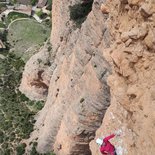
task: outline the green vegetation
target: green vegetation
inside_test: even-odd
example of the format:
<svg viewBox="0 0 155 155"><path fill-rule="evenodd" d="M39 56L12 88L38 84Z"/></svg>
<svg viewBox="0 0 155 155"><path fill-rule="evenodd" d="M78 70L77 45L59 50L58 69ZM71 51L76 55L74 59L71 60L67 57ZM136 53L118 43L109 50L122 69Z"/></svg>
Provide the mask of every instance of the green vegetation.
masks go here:
<svg viewBox="0 0 155 155"><path fill-rule="evenodd" d="M37 5L38 0L31 0L31 4L33 7L36 3Z"/></svg>
<svg viewBox="0 0 155 155"><path fill-rule="evenodd" d="M42 10L41 10L37 12L36 11L37 17L38 15L41 19L45 19L48 15L47 14L42 12Z"/></svg>
<svg viewBox="0 0 155 155"><path fill-rule="evenodd" d="M36 21L32 19L27 15L22 13L10 12L7 18L4 18L4 22L0 22L0 28L6 28L9 24L9 30L5 29L0 29L0 38L3 42L7 48L5 50L1 49L0 52L0 122L1 120L0 127L0 155L14 155L12 154L20 155L24 155L25 153L26 144L21 141L28 138L29 138L30 134L33 130L33 126L35 122L34 116L38 111L42 109L44 105L44 101L32 101L30 100L18 90L21 78L25 63L35 52L38 52L38 50L50 36L51 24L50 20L45 20L41 25ZM31 155L40 155L36 151L36 143L32 148ZM0 4L0 11L4 11L6 6ZM30 0L33 4L37 2L37 0ZM16 3L16 0L13 0L9 3ZM51 153L46 154L47 155L55 155ZM28 18L26 19L20 19L18 18ZM17 19L19 21L13 21ZM51 50L50 46L48 50ZM42 15L39 16L42 17Z"/></svg>
<svg viewBox="0 0 155 155"><path fill-rule="evenodd" d="M16 147L16 149L17 155L22 155L26 152L25 151L26 144L24 143L21 144Z"/></svg>
<svg viewBox="0 0 155 155"><path fill-rule="evenodd" d="M94 64L94 68L97 68L97 66L98 65Z"/></svg>
<svg viewBox="0 0 155 155"><path fill-rule="evenodd" d="M41 17L43 14L42 10L40 9L37 13L36 11L37 16Z"/></svg>
<svg viewBox="0 0 155 155"><path fill-rule="evenodd" d="M31 150L30 155L39 155L39 152L38 154L36 150L37 142L34 142Z"/></svg>
<svg viewBox="0 0 155 155"><path fill-rule="evenodd" d="M5 28L5 26L3 22L1 20L0 22L0 28Z"/></svg>
<svg viewBox="0 0 155 155"><path fill-rule="evenodd" d="M87 16L91 10L92 8L93 0L88 0L88 2L86 3L82 2L84 3L79 3L72 6L70 6L70 19L74 21L77 27L80 28L82 23L84 22Z"/></svg>
<svg viewBox="0 0 155 155"><path fill-rule="evenodd" d="M48 0L47 5L47 9L51 11L52 9L52 0Z"/></svg>
<svg viewBox="0 0 155 155"><path fill-rule="evenodd" d="M43 21L43 25L44 24L51 29L52 27L52 23L50 19L46 19Z"/></svg>
<svg viewBox="0 0 155 155"><path fill-rule="evenodd" d="M0 139L1 149L0 149L3 154L14 154L13 152L17 151L17 154L20 155L24 152L25 144L18 145L22 139L24 139L28 138L30 134L33 130L33 125L35 121L33 117L36 112L40 110L43 106L43 102L39 102L31 101L24 95L19 92L18 88L20 83L21 75L23 70L24 64L25 64L21 58L16 56L15 54L11 52L7 52L6 56L5 54L5 59L0 59L0 95L0 118L1 122L0 129ZM1 54L3 54L2 51Z"/></svg>
<svg viewBox="0 0 155 155"><path fill-rule="evenodd" d="M9 43L7 41L7 33L8 35L7 30L3 29L0 29L0 40L2 40L2 41L6 47L6 52L9 48ZM0 51L4 53L5 55L5 51L0 49Z"/></svg>
<svg viewBox="0 0 155 155"><path fill-rule="evenodd" d="M17 3L17 0L12 0L12 3L15 4Z"/></svg>
<svg viewBox="0 0 155 155"><path fill-rule="evenodd" d="M0 13L6 9L6 4L4 3L0 3Z"/></svg>
<svg viewBox="0 0 155 155"><path fill-rule="evenodd" d="M80 99L80 103L84 102L84 100L86 99L82 98Z"/></svg>
<svg viewBox="0 0 155 155"><path fill-rule="evenodd" d="M32 144L32 148L30 154L31 155L55 155L55 154L51 152L49 153L41 154L36 151L37 143L38 142L33 142Z"/></svg>
<svg viewBox="0 0 155 155"><path fill-rule="evenodd" d="M2 40L4 42L8 41L7 40L6 35L7 37L7 31L5 30L0 30L0 40Z"/></svg>
<svg viewBox="0 0 155 155"><path fill-rule="evenodd" d="M13 48L13 49L18 56L22 56L25 61L27 60L40 48L50 35L50 28L43 24L39 24L39 23L32 19L24 19L26 20L22 20L14 22L10 27L9 31L8 32L8 40L10 44Z"/></svg>
<svg viewBox="0 0 155 155"><path fill-rule="evenodd" d="M15 20L19 18L26 18L30 17L26 14L15 12L10 12L5 20L6 23L8 24Z"/></svg>

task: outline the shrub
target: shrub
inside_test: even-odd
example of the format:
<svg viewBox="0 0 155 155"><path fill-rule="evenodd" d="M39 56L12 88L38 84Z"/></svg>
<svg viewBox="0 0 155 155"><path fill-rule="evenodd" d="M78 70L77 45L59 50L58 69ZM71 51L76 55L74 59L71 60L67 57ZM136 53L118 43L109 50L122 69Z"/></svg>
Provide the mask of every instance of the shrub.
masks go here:
<svg viewBox="0 0 155 155"><path fill-rule="evenodd" d="M42 63L42 59L38 58L37 60L39 64Z"/></svg>
<svg viewBox="0 0 155 155"><path fill-rule="evenodd" d="M33 142L33 144L32 143L31 141L31 143L30 146L31 144L33 145L30 153L30 155L40 155L36 150L37 144L37 142ZM41 155L56 155L55 154L51 152L52 153L46 153Z"/></svg>
<svg viewBox="0 0 155 155"><path fill-rule="evenodd" d="M0 143L3 143L4 139L3 141L4 135L3 131L1 131L0 129Z"/></svg>
<svg viewBox="0 0 155 155"><path fill-rule="evenodd" d="M97 68L97 66L98 65L94 64L94 68Z"/></svg>
<svg viewBox="0 0 155 155"><path fill-rule="evenodd" d="M49 27L50 29L52 27L52 23L50 19L45 19L44 21L45 25Z"/></svg>
<svg viewBox="0 0 155 155"><path fill-rule="evenodd" d="M36 103L35 106L37 110L41 110L42 109L44 105L43 102L40 101Z"/></svg>
<svg viewBox="0 0 155 155"><path fill-rule="evenodd" d="M19 92L18 87L20 82L21 74L21 70L20 68L24 66L24 62L21 60L22 59L11 52L6 55L6 59L0 61L0 69L1 71L1 67L4 71L3 73L5 77L3 80L0 76L0 85L2 85L0 92L1 96L0 100L1 108L4 113L4 114L0 112L1 127L0 134L0 141L3 152L3 154L9 155L7 149L12 147L17 149L17 155L23 154L24 150L24 144L20 145L16 148L15 146L20 143L21 139L24 138L28 138L33 129L33 118L34 112L30 111L27 107L26 103L31 102L27 97ZM33 100L33 105L35 105L35 103ZM5 130L5 135L4 133Z"/></svg>
<svg viewBox="0 0 155 155"><path fill-rule="evenodd" d="M8 24L15 20L19 18L26 18L30 17L26 14L15 12L10 12L7 17L6 20L7 25Z"/></svg>
<svg viewBox="0 0 155 155"><path fill-rule="evenodd" d="M2 144L2 148L7 149L8 147L8 142L7 144L6 142Z"/></svg>
<svg viewBox="0 0 155 155"><path fill-rule="evenodd" d="M52 9L52 0L48 0L47 5L47 10L51 11Z"/></svg>
<svg viewBox="0 0 155 155"><path fill-rule="evenodd" d="M6 149L4 155L11 155L11 149Z"/></svg>
<svg viewBox="0 0 155 155"><path fill-rule="evenodd" d="M80 99L80 103L84 102L84 100L86 99L82 98Z"/></svg>
<svg viewBox="0 0 155 155"><path fill-rule="evenodd" d="M41 17L44 13L43 14L42 10L38 10L40 11L36 12L37 16Z"/></svg>
<svg viewBox="0 0 155 155"><path fill-rule="evenodd" d="M39 155L37 151L36 150L37 142L34 142L33 145L32 149L30 153L30 155Z"/></svg>
<svg viewBox="0 0 155 155"><path fill-rule="evenodd" d="M85 3L79 3L72 6L70 6L70 19L74 21L76 24L78 28L85 20L87 16L91 10L92 8L93 0L89 0L88 2L84 4Z"/></svg>
<svg viewBox="0 0 155 155"><path fill-rule="evenodd" d="M0 22L0 28L5 28L5 24L1 21Z"/></svg>
<svg viewBox="0 0 155 155"><path fill-rule="evenodd" d="M16 137L15 133L11 133L10 138L9 136L10 141L14 141Z"/></svg>
<svg viewBox="0 0 155 155"><path fill-rule="evenodd" d="M48 48L48 51L51 51L52 49L52 47L50 45Z"/></svg>
<svg viewBox="0 0 155 155"><path fill-rule="evenodd" d="M0 31L0 40L2 40L4 42L8 41L7 40L7 34L8 32L4 30L5 31Z"/></svg>
<svg viewBox="0 0 155 155"><path fill-rule="evenodd" d="M12 0L13 4L16 4L17 2L17 0Z"/></svg>
<svg viewBox="0 0 155 155"><path fill-rule="evenodd" d="M31 5L34 6L37 2L38 4L38 0L31 0Z"/></svg>
<svg viewBox="0 0 155 155"><path fill-rule="evenodd" d="M23 143L19 145L19 147L18 145L16 149L17 155L23 155L25 153L25 149L26 145L27 144Z"/></svg>

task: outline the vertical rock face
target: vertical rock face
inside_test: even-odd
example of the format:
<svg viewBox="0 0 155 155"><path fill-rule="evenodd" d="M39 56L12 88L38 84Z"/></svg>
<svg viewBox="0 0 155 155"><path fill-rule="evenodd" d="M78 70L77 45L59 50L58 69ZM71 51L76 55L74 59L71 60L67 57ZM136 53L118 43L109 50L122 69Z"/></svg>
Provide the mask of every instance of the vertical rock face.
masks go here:
<svg viewBox="0 0 155 155"><path fill-rule="evenodd" d="M37 148L38 152L43 153L53 150L58 155L74 155L81 154L85 155L91 154L89 147L89 142L94 138L96 129L100 126L105 112L110 102L110 94L109 87L107 84L107 77L109 74L110 69L109 65L102 54L104 48L109 46L110 37L109 32L105 24L108 16L101 13L100 8L101 2L95 1L92 10L79 30L70 18L70 6L74 6L75 4L84 3L80 0L79 1L71 0L53 0L52 25L52 33L51 37L53 61L51 62L51 66L55 66L54 70L50 73L50 83L48 86L48 91L47 100L44 107L38 115L34 133L38 139L38 144ZM22 87L24 83L29 83L23 78L26 77L28 68L26 66L25 69L21 86ZM32 64L34 60L31 59L27 64ZM38 89L33 89L33 93L38 92Z"/></svg>
<svg viewBox="0 0 155 155"><path fill-rule="evenodd" d="M93 139L95 131L100 125L105 111L109 105L109 101L110 97L109 88L106 81L110 69L108 64L102 55L102 51L106 45L104 39L108 39L108 33L104 23L106 22L106 17L103 16L99 8L99 3L93 6L93 11L90 13L80 29L75 29L72 21L70 21L70 11L69 6L72 6L77 3L81 3L81 1L65 1L55 0L53 3L52 25L53 23L51 40L53 47L53 51L55 54L55 62L57 66L54 71L50 81L49 92L45 106L40 113L36 126L39 130L39 134L37 150L40 152L46 152L54 149L55 154L73 155L82 154L84 155L91 154L88 143Z"/></svg>
<svg viewBox="0 0 155 155"><path fill-rule="evenodd" d="M33 100L45 100L47 96L48 92L48 89L52 72L51 59L49 51L45 48L43 48L38 53L31 57L27 64L25 66L25 71L24 71L22 80L19 90L23 93L28 97Z"/></svg>
<svg viewBox="0 0 155 155"><path fill-rule="evenodd" d="M108 78L108 83L110 87L111 97L111 104L107 111L102 123L101 127L97 130L96 137L100 137L120 128L122 129L122 135L113 139L113 142L117 148L119 146L123 149L120 151L124 154L134 155L133 154L141 155L139 154L145 154L149 155L154 154L155 150L155 138L154 140L155 132L155 111L154 113L155 105L154 96L155 76L154 78L155 73L154 69L155 65L155 51L154 46L155 30L154 5L154 1L131 0L125 1L111 1L109 0L107 5L111 6L109 13L109 19L108 26L113 37L115 41L113 43L107 51L109 51L109 54L104 54L107 59L111 64L112 68L112 74ZM99 150L94 141L89 144L94 155L99 154Z"/></svg>
<svg viewBox="0 0 155 155"><path fill-rule="evenodd" d="M123 132L119 138L115 138L113 142L116 146L121 146L123 154L145 154L152 155L155 151L154 146L155 142L154 138L155 134L155 105L154 100L155 86L155 79L154 75L155 65L155 49L154 45L155 23L155 18L154 1L136 0L106 0L94 0L92 10L88 15L85 21L82 23L81 28L76 28L75 24L70 18L70 6L74 6L75 4L82 3L81 0L53 0L52 26L52 33L51 37L52 49L51 65L49 67L50 72L46 72L50 82L46 82L48 89L47 100L43 109L39 112L35 128L35 135L38 139L38 144L37 148L38 152L43 153L53 150L58 155L87 155L91 154L95 155L99 154L99 149L93 140L96 132L96 138L108 134L116 129L121 128ZM29 82L26 77L28 68L25 67L21 87ZM41 96L44 92L44 89L39 88L39 93ZM36 60L30 59L27 66ZM33 89L33 91L38 93L38 89ZM106 109L107 111L105 117L104 116ZM42 78L42 81L47 81ZM112 74L109 76L110 71ZM111 101L110 107L108 107Z"/></svg>

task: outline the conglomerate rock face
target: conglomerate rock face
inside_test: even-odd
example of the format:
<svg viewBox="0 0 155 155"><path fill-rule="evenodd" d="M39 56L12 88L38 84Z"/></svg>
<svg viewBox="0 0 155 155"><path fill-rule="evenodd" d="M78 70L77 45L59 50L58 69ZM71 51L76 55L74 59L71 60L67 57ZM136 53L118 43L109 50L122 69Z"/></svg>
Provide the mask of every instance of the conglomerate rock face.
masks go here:
<svg viewBox="0 0 155 155"><path fill-rule="evenodd" d="M94 138L96 129L100 126L105 112L109 105L110 101L110 91L106 81L110 71L109 65L102 54L104 48L109 46L110 39L109 32L105 24L108 15L103 15L100 9L101 2L94 2L93 8L86 20L81 26L81 29L77 28L73 21L70 20L70 6L80 3L82 3L81 0L77 1L71 0L53 0L52 17L52 33L51 37L52 49L52 54L55 60L51 62L51 66L55 63L55 67L50 74L50 83L46 83L48 87L48 91L47 100L43 109L38 113L37 120L35 127L35 132L31 135L38 137L38 144L37 148L38 152L43 153L53 150L56 154L71 155L76 155L81 154L85 155L91 154L89 147L89 142ZM35 99L44 97L44 90L41 86L39 89L36 85L23 88L24 84L30 83L27 78L31 79L31 83L35 83L33 76L33 74L38 75L39 68L35 68L35 72L31 69L32 76L27 74L29 65L35 64L36 60L31 58L26 65L21 86L29 96L36 93ZM41 59L42 55L38 54L33 57ZM29 93L29 88L34 90Z"/></svg>
<svg viewBox="0 0 155 155"><path fill-rule="evenodd" d="M122 129L122 133L120 137L113 138L113 143L116 147L120 147L122 154L134 155L138 155L143 154L150 155L155 153L155 110L155 97L154 99L155 92L155 49L154 45L155 41L155 0L120 0L112 1L108 0L103 6L109 9L109 14L108 27L110 28L110 32L113 37L114 42L110 47L106 49L108 52L103 51L103 54L111 64L112 68L112 74L108 78L108 85L110 86L111 98L111 104L107 111L102 123L101 127L97 130L96 137L101 137L110 133L117 129ZM90 144L91 150L93 155L99 154L98 148L93 140Z"/></svg>
<svg viewBox="0 0 155 155"><path fill-rule="evenodd" d="M24 69L22 80L20 85L19 90L23 93L28 97L33 100L45 100L47 96L48 92L49 85L51 76L55 68L55 64L53 62L53 58L52 54L50 54L49 46L47 45L46 45L42 48L41 48L39 52L31 57L25 66L25 71Z"/></svg>
<svg viewBox="0 0 155 155"><path fill-rule="evenodd" d="M52 10L52 32L51 36L52 50L52 60L47 73L46 78L41 78L48 88L33 86L29 85L25 91L29 92L33 88L34 94L37 93L35 99L45 98L44 94L48 95L43 109L39 112L35 126L35 134L31 133L37 140L38 144L37 148L38 152L43 153L53 150L58 155L87 155L91 154L95 155L99 154L99 148L95 143L94 136L96 138L110 133L117 129L122 129L122 135L118 138L112 139L116 147L119 146L123 154L143 154L152 155L155 151L155 129L155 101L154 103L155 95L155 59L154 53L155 49L154 43L155 33L155 2L152 0L147 1L143 0L94 0L92 10L88 15L86 20L82 24L80 28L76 28L76 26L70 18L70 7L78 3L84 3L80 0L54 0ZM27 67L22 75L25 79L21 85L29 83L26 77ZM27 66L37 61L35 59L31 59L27 62ZM39 66L35 73L38 77ZM35 82L32 77L31 83ZM33 73L33 68L30 72Z"/></svg>

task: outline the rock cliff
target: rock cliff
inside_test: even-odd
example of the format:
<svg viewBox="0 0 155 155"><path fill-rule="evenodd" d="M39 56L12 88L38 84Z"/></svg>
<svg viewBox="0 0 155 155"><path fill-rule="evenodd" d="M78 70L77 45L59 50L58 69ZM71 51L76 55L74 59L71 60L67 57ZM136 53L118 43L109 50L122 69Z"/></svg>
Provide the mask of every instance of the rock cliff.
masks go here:
<svg viewBox="0 0 155 155"><path fill-rule="evenodd" d="M96 137L100 137L108 134L113 131L117 129L122 129L122 134L120 137L113 139L113 143L114 143L116 147L122 147L121 154L135 155L145 154L149 155L154 154L155 150L155 139L153 138L155 135L155 114L154 110L155 106L154 95L155 79L154 81L155 53L154 55L155 50L154 46L155 28L154 29L155 23L155 1L151 0L147 1L143 0L131 0L111 1L109 0L103 5L109 9L109 19L108 24L109 30L112 36L114 41L110 48L106 49L107 53L103 51L103 55L105 56L112 67L112 74L108 78L108 84L110 87L111 100L111 104L107 111L102 123L101 127L97 130ZM90 145L91 146L92 154L99 154L99 152L94 141L92 141Z"/></svg>
<svg viewBox="0 0 155 155"><path fill-rule="evenodd" d="M94 143L94 138L100 137L120 128L122 129L122 135L118 138L113 139L114 144L121 147L123 154L145 154L152 155L155 151L155 141L153 137L155 136L155 114L154 110L155 106L154 98L155 88L155 80L154 76L155 64L154 48L155 22L155 2L152 0L147 1L143 0L93 0L84 1L78 0L54 0L52 8L52 29L51 38L52 50L43 49L26 63L20 90L32 99L41 100L46 100L44 108L39 112L32 137L38 141L37 150L42 153L53 151L58 155L87 155L91 154L95 155L99 154L98 146ZM85 3L92 3L92 9L84 20L76 25L74 20L71 20L71 7L78 5L88 5Z"/></svg>

